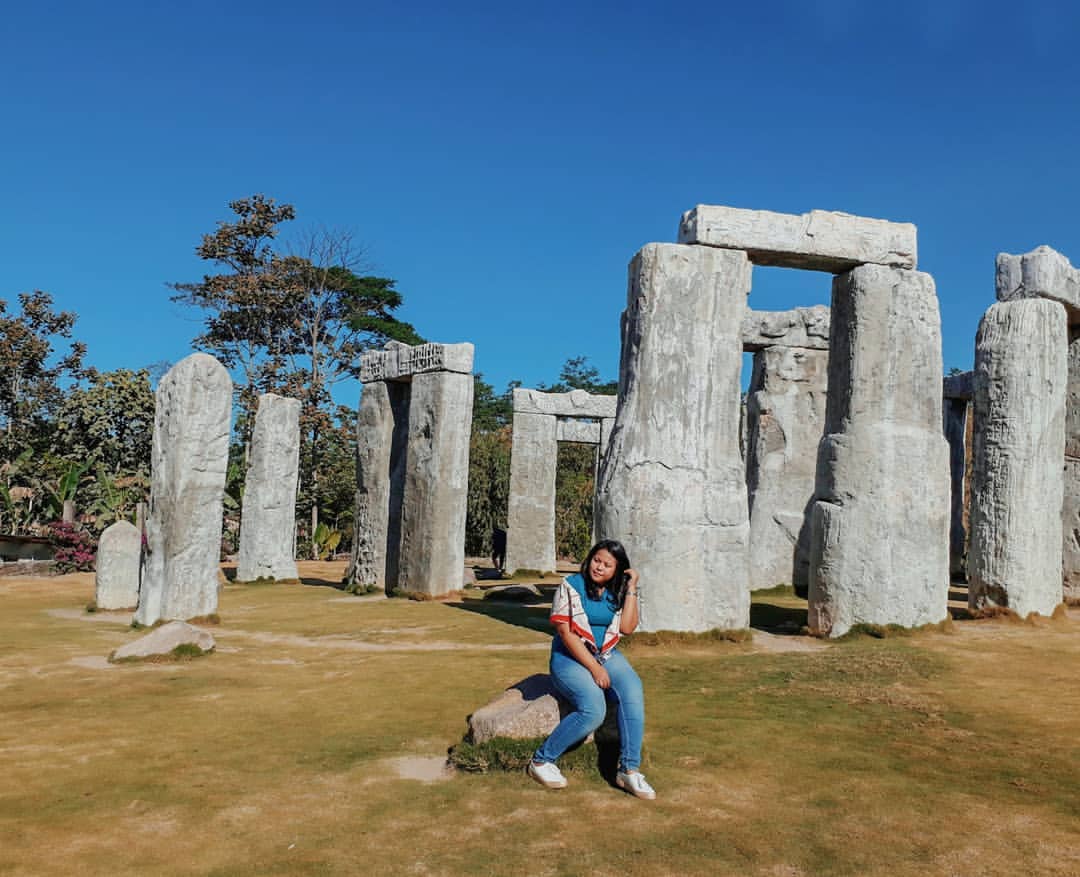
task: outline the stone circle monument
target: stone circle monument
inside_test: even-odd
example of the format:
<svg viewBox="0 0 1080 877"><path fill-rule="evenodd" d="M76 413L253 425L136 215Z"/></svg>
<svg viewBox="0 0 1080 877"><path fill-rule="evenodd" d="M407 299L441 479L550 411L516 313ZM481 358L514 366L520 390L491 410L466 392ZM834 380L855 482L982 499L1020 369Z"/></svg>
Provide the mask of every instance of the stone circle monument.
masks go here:
<svg viewBox="0 0 1080 877"><path fill-rule="evenodd" d="M749 626L750 530L745 475L739 448L739 376L752 263L834 272L825 429L818 456L810 538L809 601L811 625L835 637L859 623L918 625L945 619L948 587L948 446L942 433L941 340L936 295L930 276L917 272L915 226L821 211L799 216L701 205L683 216L678 244L647 244L630 263L627 308L623 315L619 404L608 450L601 464L596 503L597 536L623 539L642 572L642 629L695 631Z"/></svg>

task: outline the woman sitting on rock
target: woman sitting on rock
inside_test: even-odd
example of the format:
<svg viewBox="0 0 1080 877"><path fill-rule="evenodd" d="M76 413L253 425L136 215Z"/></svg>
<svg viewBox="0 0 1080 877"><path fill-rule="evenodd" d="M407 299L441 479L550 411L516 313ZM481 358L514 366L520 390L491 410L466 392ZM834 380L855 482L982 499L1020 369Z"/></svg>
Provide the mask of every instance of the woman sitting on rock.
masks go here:
<svg viewBox="0 0 1080 877"><path fill-rule="evenodd" d="M638 573L632 569L623 544L614 540L605 540L592 547L581 567L581 572L565 578L555 593L550 618L556 630L550 657L550 675L556 692L573 705L573 711L566 715L534 755L527 773L546 788L563 788L568 784L555 762L565 751L597 729L604 721L608 697L616 704L621 753L615 784L639 798L654 799L656 794L639 770L644 726L644 705L641 681L627 660L615 647L621 636L634 632L638 624Z"/></svg>

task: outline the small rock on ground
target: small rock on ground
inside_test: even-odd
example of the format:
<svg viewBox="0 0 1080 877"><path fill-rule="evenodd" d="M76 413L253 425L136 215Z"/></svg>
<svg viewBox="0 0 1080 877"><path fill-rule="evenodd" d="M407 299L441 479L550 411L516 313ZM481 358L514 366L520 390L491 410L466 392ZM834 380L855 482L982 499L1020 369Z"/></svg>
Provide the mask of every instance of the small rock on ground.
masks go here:
<svg viewBox="0 0 1080 877"><path fill-rule="evenodd" d="M127 658L143 658L169 654L180 645L191 644L196 646L205 653L215 648L215 641L212 635L206 631L182 621L173 621L151 631L150 633L119 648L110 656L110 660L121 660Z"/></svg>

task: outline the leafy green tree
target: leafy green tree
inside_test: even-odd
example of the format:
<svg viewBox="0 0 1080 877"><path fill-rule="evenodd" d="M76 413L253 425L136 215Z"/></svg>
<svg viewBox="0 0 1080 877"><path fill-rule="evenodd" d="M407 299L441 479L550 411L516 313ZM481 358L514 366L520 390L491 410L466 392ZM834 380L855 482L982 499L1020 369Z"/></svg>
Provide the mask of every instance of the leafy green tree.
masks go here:
<svg viewBox="0 0 1080 877"><path fill-rule="evenodd" d="M304 448L301 480L311 498L309 540L318 528L324 437L334 426L333 386L342 379L358 377L360 353L393 339L412 344L422 341L411 325L394 317L403 300L392 279L361 274L362 255L346 232L322 230L303 235L285 254L274 249L280 225L295 218L295 208L259 194L229 203L237 219L219 224L215 232L205 236L196 253L220 270L195 283L175 283L173 300L205 311L204 330L192 344L213 353L227 366L242 373L239 391L240 424L251 425L257 394L272 390L299 398L302 404L301 424Z"/></svg>
<svg viewBox="0 0 1080 877"><path fill-rule="evenodd" d="M90 467L100 467L112 476L131 475L149 476L155 406L148 370L117 369L109 372L90 371L86 386L72 387L59 406L55 444L58 453L66 459L83 463Z"/></svg>
<svg viewBox="0 0 1080 877"><path fill-rule="evenodd" d="M559 381L554 384L545 387L541 386L546 392L568 392L577 388L593 394L604 395L616 395L618 390L618 380L601 381L599 370L593 366L589 365L587 356L568 358L560 372Z"/></svg>
<svg viewBox="0 0 1080 877"><path fill-rule="evenodd" d="M507 527L507 516L512 426L512 390L521 383L512 381L503 394L497 394L492 386L478 373L474 378L474 399L469 461L469 478L466 523L466 554L473 556L486 556L490 554L493 529Z"/></svg>
<svg viewBox="0 0 1080 877"><path fill-rule="evenodd" d="M71 311L54 312L52 296L42 291L18 294L19 308L14 314L9 312L7 301L0 299L0 454L5 461L13 459L29 446L39 453L47 447L51 432L51 421L63 395L59 382L65 378L77 380L83 376L82 362L86 349L82 342L71 341L66 353L60 354L55 347L58 339L71 339L77 316Z"/></svg>

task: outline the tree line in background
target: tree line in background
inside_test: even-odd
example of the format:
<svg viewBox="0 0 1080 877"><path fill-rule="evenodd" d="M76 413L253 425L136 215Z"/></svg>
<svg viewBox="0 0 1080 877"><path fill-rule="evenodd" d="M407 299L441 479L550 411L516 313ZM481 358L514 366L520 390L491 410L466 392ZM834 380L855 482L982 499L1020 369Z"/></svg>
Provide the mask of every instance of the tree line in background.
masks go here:
<svg viewBox="0 0 1080 877"><path fill-rule="evenodd" d="M302 232L284 247L276 244L282 225L296 218L294 207L259 194L229 203L234 218L204 236L195 253L213 268L200 281L171 283L173 301L201 312L202 330L191 346L213 354L230 369L236 383L234 432L227 472L223 553L235 552L250 439L259 395L270 391L301 400L301 450L297 511L298 555L321 556L351 543L356 479L355 410L334 403L332 390L340 381L359 378L360 354L395 339L412 345L424 342L412 325L393 316L403 301L392 279L363 273L363 255L348 233L325 229ZM0 298L0 534L55 536L70 543L78 530L80 545L118 519L134 520L136 506L148 498L154 405L153 384L169 364L104 372L84 366L87 345L75 339L76 313L56 310L48 292L19 294L16 308ZM478 374L473 415L466 552L472 555L490 554L492 528L506 526L513 382L501 396ZM557 492L558 551L579 557L589 544L595 449L585 445L560 445ZM584 357L567 361L557 382L540 390L615 393L615 382L603 382ZM75 521L61 527L66 510Z"/></svg>

